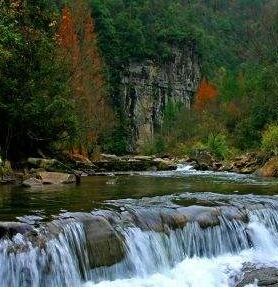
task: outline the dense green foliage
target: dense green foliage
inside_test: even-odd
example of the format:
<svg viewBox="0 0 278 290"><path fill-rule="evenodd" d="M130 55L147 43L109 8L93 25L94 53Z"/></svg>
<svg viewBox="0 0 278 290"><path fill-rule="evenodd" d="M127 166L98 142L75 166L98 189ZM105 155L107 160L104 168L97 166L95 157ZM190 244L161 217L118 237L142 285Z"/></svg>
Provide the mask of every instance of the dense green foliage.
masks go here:
<svg viewBox="0 0 278 290"><path fill-rule="evenodd" d="M277 1L273 0L115 0L86 0L91 6L98 36L98 42L105 64L107 86L115 114L118 120L117 126L99 134L101 148L108 152L123 154L130 149L131 138L129 121L125 117L122 106L122 97L119 89L121 69L132 59L140 60L149 58L162 62L170 57L172 45L192 45L200 58L203 76L217 87L218 97L200 111L195 108L187 110L179 104L167 103L162 127L156 128L154 143L145 145L147 153L163 153L170 152L184 154L191 147L202 145L211 148L217 157L222 158L228 156L227 147L247 150L261 147L262 132L271 124L278 121L277 77L278 73L277 54ZM29 154L39 149L48 150L54 142L73 141L81 127L69 83L71 77L69 67L58 57L56 35L61 16L61 8L72 1L37 0L33 1L22 0L8 1L0 0L0 150L2 156L17 159L23 154ZM270 141L267 134L275 134L271 128L271 133L264 133L263 145Z"/></svg>
<svg viewBox="0 0 278 290"><path fill-rule="evenodd" d="M207 108L203 111L194 112L179 108L174 108L171 103L166 107L163 126L156 131L156 137L152 144L145 144L143 151L155 153L178 151L182 148L189 147L201 142L205 144L211 134L224 134L230 147L246 150L260 147L262 132L267 125L278 119L277 57L277 1L269 0L257 0L253 1L239 0L235 1L215 0L204 1L200 0L185 1L179 0L143 0L139 1L115 0L100 1L96 0L91 1L99 33L100 44L107 63L110 67L111 84L114 90L119 82L117 77L119 68L131 59L137 59L152 58L161 61L171 56L171 47L173 43L181 45L195 44L196 50L201 59L203 75L216 85L218 92L218 98ZM174 126L176 131L171 130ZM162 139L165 144L161 145Z"/></svg>
<svg viewBox="0 0 278 290"><path fill-rule="evenodd" d="M67 72L55 56L55 41L53 37L52 23L57 20L57 10L47 1L42 0L37 2L29 1L16 2L12 3L1 1L0 20L0 46L1 50L0 59L0 147L2 156L16 159L20 157L22 153L31 153L39 149L45 149L53 142L65 138L74 137L76 122L72 103L67 98Z"/></svg>

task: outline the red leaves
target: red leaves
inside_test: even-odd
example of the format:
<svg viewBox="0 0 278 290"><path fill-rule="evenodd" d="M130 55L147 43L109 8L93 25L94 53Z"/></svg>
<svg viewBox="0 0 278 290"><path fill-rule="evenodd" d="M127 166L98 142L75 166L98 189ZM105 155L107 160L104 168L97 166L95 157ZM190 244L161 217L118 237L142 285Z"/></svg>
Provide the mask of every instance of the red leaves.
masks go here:
<svg viewBox="0 0 278 290"><path fill-rule="evenodd" d="M218 92L216 86L210 83L206 80L204 79L199 86L195 101L194 106L195 109L201 111L205 110L209 105L211 103L217 98L218 94Z"/></svg>

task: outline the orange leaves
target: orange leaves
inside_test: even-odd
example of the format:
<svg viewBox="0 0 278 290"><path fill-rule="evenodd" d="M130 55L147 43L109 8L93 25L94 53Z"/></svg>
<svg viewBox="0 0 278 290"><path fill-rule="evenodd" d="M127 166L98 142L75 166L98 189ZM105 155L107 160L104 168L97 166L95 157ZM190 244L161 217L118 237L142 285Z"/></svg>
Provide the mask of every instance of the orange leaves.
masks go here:
<svg viewBox="0 0 278 290"><path fill-rule="evenodd" d="M200 85L199 86L195 101L194 106L195 109L201 111L205 110L217 97L218 96L218 92L216 86L210 83L206 80L202 80Z"/></svg>
<svg viewBox="0 0 278 290"><path fill-rule="evenodd" d="M71 86L72 96L75 101L83 128L79 143L76 147L80 153L84 155L87 148L96 142L96 141L106 125L111 122L112 112L109 107L106 98L103 73L103 62L97 46L97 35L95 31L95 27L87 1L81 0L72 2L70 7L63 7L60 25L57 38L61 53L62 58L69 64L71 75Z"/></svg>
<svg viewBox="0 0 278 290"><path fill-rule="evenodd" d="M74 66L77 65L79 56L79 43L76 31L75 30L74 20L71 12L70 8L66 7L64 7L62 11L62 17L58 33L58 42L60 46L64 51L63 51L66 57L70 57L71 59L70 60Z"/></svg>

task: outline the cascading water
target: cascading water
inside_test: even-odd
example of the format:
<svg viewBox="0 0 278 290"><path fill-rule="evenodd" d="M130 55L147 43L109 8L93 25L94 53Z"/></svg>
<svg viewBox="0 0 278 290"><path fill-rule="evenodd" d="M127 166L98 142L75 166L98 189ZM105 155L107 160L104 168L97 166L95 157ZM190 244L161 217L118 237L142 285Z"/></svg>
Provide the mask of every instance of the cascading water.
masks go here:
<svg viewBox="0 0 278 290"><path fill-rule="evenodd" d="M253 264L278 267L278 234L277 230L278 214L277 210L262 209L249 213L250 222L246 225L238 221L232 221L222 218L220 225L212 228L202 229L195 223L191 224L180 230L172 231L167 234L145 231L135 228L130 228L125 231L128 253L127 260L117 267L121 269L119 277L115 277L111 269L107 269L106 276L102 270L102 279L96 279L100 283L95 284L96 280L86 283L87 287L93 285L100 286L189 286L234 286L234 277L239 274L243 266L249 263Z"/></svg>
<svg viewBox="0 0 278 290"><path fill-rule="evenodd" d="M84 225L76 220L59 224L60 232L46 241L47 234L37 233L41 240L37 238L37 244L29 236L18 234L10 238L3 238L0 242L0 286L78 286L82 285L89 286L93 285L102 286L231 286L235 283L234 278L246 263L268 265L278 267L278 209L272 206L262 206L257 209L245 210L248 218L244 220L228 218L224 215L218 215L219 223L202 228L197 221L187 222L186 226L174 229L168 228L164 231L156 231L140 227L132 222L117 229L123 238L126 255L122 261L111 266L106 266L90 269L90 254L93 258L98 253L90 253L86 232Z"/></svg>
<svg viewBox="0 0 278 290"><path fill-rule="evenodd" d="M86 243L85 234L81 224L75 223L70 223L65 226L57 238L51 240L44 243L43 247L31 245L33 244L19 233L11 239L5 239L0 242L0 286L24 286L28 287L33 286L76 286L81 285L82 277L87 281L88 263L88 255L86 251Z"/></svg>

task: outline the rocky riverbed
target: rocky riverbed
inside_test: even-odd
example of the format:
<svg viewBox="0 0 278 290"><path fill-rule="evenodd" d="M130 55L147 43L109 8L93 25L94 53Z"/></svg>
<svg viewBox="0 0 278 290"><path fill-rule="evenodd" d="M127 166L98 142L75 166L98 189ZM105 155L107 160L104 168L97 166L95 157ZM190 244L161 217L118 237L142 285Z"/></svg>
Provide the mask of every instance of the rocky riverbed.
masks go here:
<svg viewBox="0 0 278 290"><path fill-rule="evenodd" d="M208 152L204 150L197 150L190 157L186 156L182 159L178 158L149 156L119 156L103 154L96 160L92 161L82 156L77 154L64 157L60 161L56 159L34 158L28 158L25 163L20 164L22 169L13 171L7 162L9 170L1 177L1 184L13 183L22 184L26 186L38 186L52 184L79 183L82 176L118 174L125 174L129 172L154 171L167 171L176 170L179 165L187 165L196 170L222 172L233 172L243 174L256 174L265 177L278 177L278 156L267 156L261 153L249 153L235 158L229 161L221 161L217 160Z"/></svg>

